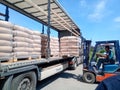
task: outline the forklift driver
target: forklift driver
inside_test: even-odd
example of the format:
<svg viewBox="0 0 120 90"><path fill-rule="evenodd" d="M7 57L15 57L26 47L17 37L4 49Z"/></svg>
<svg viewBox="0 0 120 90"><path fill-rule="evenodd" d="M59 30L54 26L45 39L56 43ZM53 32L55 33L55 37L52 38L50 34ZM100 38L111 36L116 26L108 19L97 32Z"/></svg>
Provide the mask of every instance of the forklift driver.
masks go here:
<svg viewBox="0 0 120 90"><path fill-rule="evenodd" d="M105 46L105 50L107 52L104 54L96 54L97 57L99 57L98 64L97 62L98 71L101 65L102 64L106 63L110 63L113 64L114 63L113 60L114 62L113 57L114 56L112 51L111 51L109 46L107 46L109 45Z"/></svg>

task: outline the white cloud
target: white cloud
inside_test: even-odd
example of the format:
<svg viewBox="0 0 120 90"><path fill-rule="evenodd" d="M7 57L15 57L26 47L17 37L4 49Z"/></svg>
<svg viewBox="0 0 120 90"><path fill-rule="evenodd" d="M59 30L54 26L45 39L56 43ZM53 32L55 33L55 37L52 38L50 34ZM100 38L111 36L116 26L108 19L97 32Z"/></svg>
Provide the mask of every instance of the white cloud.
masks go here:
<svg viewBox="0 0 120 90"><path fill-rule="evenodd" d="M87 7L87 3L86 0L80 0L80 6L83 7Z"/></svg>
<svg viewBox="0 0 120 90"><path fill-rule="evenodd" d="M114 19L115 22L120 22L120 16L115 18Z"/></svg>
<svg viewBox="0 0 120 90"><path fill-rule="evenodd" d="M90 19L94 21L97 21L101 20L104 16L106 3L106 0L102 0L97 4L95 5L93 13L89 14L88 17Z"/></svg>

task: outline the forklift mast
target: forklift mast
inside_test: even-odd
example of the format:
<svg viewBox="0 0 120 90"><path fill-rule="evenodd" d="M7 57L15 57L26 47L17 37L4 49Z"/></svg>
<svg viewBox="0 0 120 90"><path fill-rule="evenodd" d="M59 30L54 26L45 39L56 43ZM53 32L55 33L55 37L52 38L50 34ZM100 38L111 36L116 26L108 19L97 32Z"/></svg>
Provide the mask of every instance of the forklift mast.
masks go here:
<svg viewBox="0 0 120 90"><path fill-rule="evenodd" d="M84 47L83 52L83 57L84 55L83 62L83 68L88 68L89 62L89 54L91 46L91 40L84 40L83 43L83 49Z"/></svg>

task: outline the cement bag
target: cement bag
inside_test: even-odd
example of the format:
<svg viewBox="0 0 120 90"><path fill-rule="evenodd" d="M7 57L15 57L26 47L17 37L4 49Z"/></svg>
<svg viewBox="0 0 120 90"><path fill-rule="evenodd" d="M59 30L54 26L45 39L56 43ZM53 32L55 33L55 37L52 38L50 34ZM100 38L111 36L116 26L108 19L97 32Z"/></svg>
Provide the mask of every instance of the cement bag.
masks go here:
<svg viewBox="0 0 120 90"><path fill-rule="evenodd" d="M4 34L0 33L0 40L6 40L11 41L13 39L13 35L11 34Z"/></svg>
<svg viewBox="0 0 120 90"><path fill-rule="evenodd" d="M34 47L41 47L41 45L39 44L35 44L35 43L31 45Z"/></svg>
<svg viewBox="0 0 120 90"><path fill-rule="evenodd" d="M19 56L28 57L29 53L27 52L14 52L14 56L19 57Z"/></svg>
<svg viewBox="0 0 120 90"><path fill-rule="evenodd" d="M29 47L29 43L27 42L26 42L17 41L13 42L14 47Z"/></svg>
<svg viewBox="0 0 120 90"><path fill-rule="evenodd" d="M69 50L65 49L61 49L61 52L67 52Z"/></svg>
<svg viewBox="0 0 120 90"><path fill-rule="evenodd" d="M28 33L28 34L32 34L31 30L29 30L29 29L18 25L14 25L14 28L12 29L16 30Z"/></svg>
<svg viewBox="0 0 120 90"><path fill-rule="evenodd" d="M25 32L26 32L31 35L33 34L33 31L27 28L24 28Z"/></svg>
<svg viewBox="0 0 120 90"><path fill-rule="evenodd" d="M25 37L15 36L14 39L14 41L19 42L21 42L32 43L32 39L27 38Z"/></svg>
<svg viewBox="0 0 120 90"><path fill-rule="evenodd" d="M57 43L58 42L58 38L52 37L50 37L50 41L52 42L56 42Z"/></svg>
<svg viewBox="0 0 120 90"><path fill-rule="evenodd" d="M4 40L0 40L0 46L13 46L13 42L11 41Z"/></svg>
<svg viewBox="0 0 120 90"><path fill-rule="evenodd" d="M33 52L33 48L29 47L28 49L30 53Z"/></svg>
<svg viewBox="0 0 120 90"><path fill-rule="evenodd" d="M67 40L60 40L60 43L69 43L71 41Z"/></svg>
<svg viewBox="0 0 120 90"><path fill-rule="evenodd" d="M0 52L0 61L8 60L12 58L13 57L13 53L6 53Z"/></svg>
<svg viewBox="0 0 120 90"><path fill-rule="evenodd" d="M47 39L47 35L43 34L41 34L41 38L44 39L48 40Z"/></svg>
<svg viewBox="0 0 120 90"><path fill-rule="evenodd" d="M33 35L41 36L40 35L42 34L38 31L33 31Z"/></svg>
<svg viewBox="0 0 120 90"><path fill-rule="evenodd" d="M38 48L33 48L33 52L41 52L41 48L40 48L36 47Z"/></svg>
<svg viewBox="0 0 120 90"><path fill-rule="evenodd" d="M12 47L10 46L0 46L0 52L11 53L12 51Z"/></svg>
<svg viewBox="0 0 120 90"><path fill-rule="evenodd" d="M13 29L16 30L20 30L24 32L24 27L18 25L14 25Z"/></svg>
<svg viewBox="0 0 120 90"><path fill-rule="evenodd" d="M59 49L52 49L52 51L57 52L59 52Z"/></svg>
<svg viewBox="0 0 120 90"><path fill-rule="evenodd" d="M24 38L27 40L25 41L31 44L33 41L33 40L29 38Z"/></svg>
<svg viewBox="0 0 120 90"><path fill-rule="evenodd" d="M69 46L62 46L59 48L64 49L69 49Z"/></svg>
<svg viewBox="0 0 120 90"><path fill-rule="evenodd" d="M41 43L43 46L47 45L47 41L41 41Z"/></svg>
<svg viewBox="0 0 120 90"><path fill-rule="evenodd" d="M16 36L13 38L15 42L26 42L26 38L24 37Z"/></svg>
<svg viewBox="0 0 120 90"><path fill-rule="evenodd" d="M40 44L41 44L41 40L37 39L39 40L35 39L37 40L33 40L33 43Z"/></svg>
<svg viewBox="0 0 120 90"><path fill-rule="evenodd" d="M7 21L4 21L0 20L0 27L11 28L11 29L15 26L13 24Z"/></svg>
<svg viewBox="0 0 120 90"><path fill-rule="evenodd" d="M79 50L79 46L69 46L70 49L75 49Z"/></svg>
<svg viewBox="0 0 120 90"><path fill-rule="evenodd" d="M67 46L69 44L65 42L64 43L60 43L60 46Z"/></svg>
<svg viewBox="0 0 120 90"><path fill-rule="evenodd" d="M29 38L30 37L28 33L17 30L15 31L13 31L14 36L17 36Z"/></svg>
<svg viewBox="0 0 120 90"><path fill-rule="evenodd" d="M27 47L16 47L12 49L15 51L13 52L28 52L29 50L29 48Z"/></svg>
<svg viewBox="0 0 120 90"><path fill-rule="evenodd" d="M66 37L61 37L60 40L68 40L68 39L67 35Z"/></svg>
<svg viewBox="0 0 120 90"><path fill-rule="evenodd" d="M30 54L35 55L41 55L41 53L39 52L33 52Z"/></svg>
<svg viewBox="0 0 120 90"><path fill-rule="evenodd" d="M13 30L8 28L2 27L0 27L0 33L5 34L12 34L13 32L11 31Z"/></svg>
<svg viewBox="0 0 120 90"><path fill-rule="evenodd" d="M75 42L77 43L74 42L72 42L70 43L69 41L68 45L71 46L79 46L79 43Z"/></svg>
<svg viewBox="0 0 120 90"><path fill-rule="evenodd" d="M67 38L71 40L72 39L73 40L77 40L79 38L75 36L67 36Z"/></svg>
<svg viewBox="0 0 120 90"><path fill-rule="evenodd" d="M71 41L69 38L69 42L72 42L79 43L79 40L77 39L72 39L71 37Z"/></svg>
<svg viewBox="0 0 120 90"><path fill-rule="evenodd" d="M40 34L39 36L37 35L32 35L33 39L41 39Z"/></svg>

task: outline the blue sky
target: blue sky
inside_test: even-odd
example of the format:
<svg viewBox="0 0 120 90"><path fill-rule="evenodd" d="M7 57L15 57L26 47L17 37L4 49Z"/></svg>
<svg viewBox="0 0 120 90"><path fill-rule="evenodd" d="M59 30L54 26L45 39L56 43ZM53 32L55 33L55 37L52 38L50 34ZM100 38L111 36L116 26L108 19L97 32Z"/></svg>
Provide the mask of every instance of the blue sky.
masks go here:
<svg viewBox="0 0 120 90"><path fill-rule="evenodd" d="M100 40L120 40L120 9L120 0L69 0L69 2L68 4L68 0L59 0L59 1L61 4L79 27L80 27L82 34L86 39L90 39L94 42Z"/></svg>
<svg viewBox="0 0 120 90"><path fill-rule="evenodd" d="M64 9L72 19L78 26L81 30L82 34L82 36L93 41L93 44L95 41L102 40L120 40L120 10L120 0L69 0L69 3L68 0L58 0ZM41 32L42 28L40 23L35 22L35 21L28 18L18 13L13 11L14 10L10 10L10 21L13 23L30 28L30 29L37 30ZM56 32L52 30L51 35L52 36L56 36ZM3 11L3 7L4 8L1 4L0 7L0 11L4 12ZM46 27L45 30L47 29Z"/></svg>

